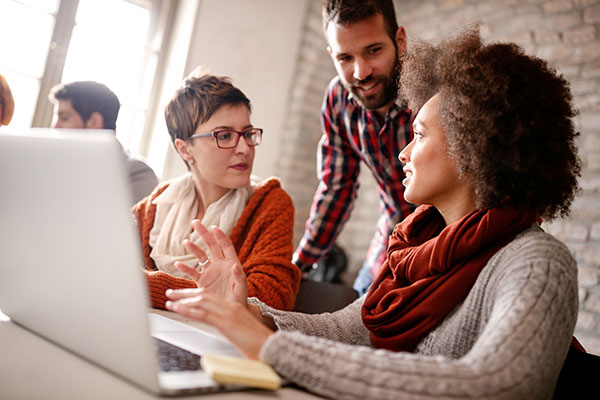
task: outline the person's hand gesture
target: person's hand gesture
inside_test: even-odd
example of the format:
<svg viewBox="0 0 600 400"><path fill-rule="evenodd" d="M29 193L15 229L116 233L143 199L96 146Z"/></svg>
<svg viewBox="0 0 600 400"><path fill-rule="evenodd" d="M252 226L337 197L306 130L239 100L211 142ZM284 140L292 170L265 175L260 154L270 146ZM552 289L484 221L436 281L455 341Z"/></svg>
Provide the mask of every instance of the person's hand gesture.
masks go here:
<svg viewBox="0 0 600 400"><path fill-rule="evenodd" d="M246 305L248 289L245 275L235 249L229 238L218 227L211 227L212 232L205 228L200 221L194 220L191 225L207 246L208 254L189 240L184 241L185 248L198 259L201 271L180 262L175 264L178 269L195 281L197 286L208 292L214 293L228 301L240 303Z"/></svg>
<svg viewBox="0 0 600 400"><path fill-rule="evenodd" d="M258 359L260 351L266 341L273 331L257 318L250 309L239 303L228 301L215 294L203 289L182 289L180 290L168 290L166 294L170 300L166 304L167 309L187 317L210 325L216 328L235 346L250 359Z"/></svg>

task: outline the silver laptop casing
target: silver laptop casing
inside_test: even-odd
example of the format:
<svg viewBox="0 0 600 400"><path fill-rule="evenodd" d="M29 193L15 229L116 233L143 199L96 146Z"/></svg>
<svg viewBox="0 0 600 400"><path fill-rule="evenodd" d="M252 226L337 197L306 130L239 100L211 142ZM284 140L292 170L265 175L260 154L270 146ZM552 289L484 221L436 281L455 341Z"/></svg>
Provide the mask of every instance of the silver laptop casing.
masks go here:
<svg viewBox="0 0 600 400"><path fill-rule="evenodd" d="M0 309L15 322L82 357L154 393L173 394L190 390L215 391L227 389L218 386L202 372L160 375L154 341L150 335L148 318L149 298L143 272L143 261L138 234L129 210L130 195L121 148L112 131L71 131L44 129L32 129L24 132L0 132L0 184L2 188L0 213Z"/></svg>

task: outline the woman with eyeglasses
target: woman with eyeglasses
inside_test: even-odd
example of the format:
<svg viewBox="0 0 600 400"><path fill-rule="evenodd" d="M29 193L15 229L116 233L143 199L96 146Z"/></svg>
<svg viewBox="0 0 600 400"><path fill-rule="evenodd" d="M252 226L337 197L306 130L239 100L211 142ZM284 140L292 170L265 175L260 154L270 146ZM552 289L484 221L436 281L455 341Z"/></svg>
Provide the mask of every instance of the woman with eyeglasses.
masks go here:
<svg viewBox="0 0 600 400"><path fill-rule="evenodd" d="M188 167L189 172L158 186L150 195L135 205L133 210L139 226L152 307L165 308L165 290L202 287L233 300L246 300L246 291L239 287L232 291L228 282L223 282L222 269L235 270L238 278L246 280L249 296L255 296L276 309L289 309L293 307L300 280L300 271L291 261L293 250L293 203L276 178L272 178L259 182L252 182L251 176L256 146L262 142L262 129L254 127L250 121L251 105L249 99L225 77L204 74L199 69L183 82L165 109L167 127L175 148ZM239 293L243 298L231 297Z"/></svg>

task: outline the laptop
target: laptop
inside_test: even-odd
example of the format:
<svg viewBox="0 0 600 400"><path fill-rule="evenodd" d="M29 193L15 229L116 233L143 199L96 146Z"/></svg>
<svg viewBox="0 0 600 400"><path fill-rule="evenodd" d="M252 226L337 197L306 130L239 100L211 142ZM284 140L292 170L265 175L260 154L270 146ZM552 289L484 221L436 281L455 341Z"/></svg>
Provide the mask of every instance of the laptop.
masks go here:
<svg viewBox="0 0 600 400"><path fill-rule="evenodd" d="M203 352L220 355L241 356L231 344L218 337L150 312L149 296L143 271L143 261L137 228L129 211L130 197L122 152L113 133L108 131L35 129L20 131L3 127L0 131L0 184L2 190L0 212L0 310L19 325L111 372L151 392L164 395L235 390L241 386L217 384L200 369L198 361ZM191 368L179 367L169 354L182 352L192 358ZM165 362L170 368L160 368ZM164 354L159 357L157 348Z"/></svg>

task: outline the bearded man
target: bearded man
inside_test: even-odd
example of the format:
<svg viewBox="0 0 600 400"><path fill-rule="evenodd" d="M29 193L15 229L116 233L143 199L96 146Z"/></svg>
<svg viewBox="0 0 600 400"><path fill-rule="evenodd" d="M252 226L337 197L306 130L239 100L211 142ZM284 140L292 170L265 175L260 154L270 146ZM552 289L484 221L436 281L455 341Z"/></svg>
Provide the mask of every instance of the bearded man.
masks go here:
<svg viewBox="0 0 600 400"><path fill-rule="evenodd" d="M303 237L294 255L294 262L305 271L327 254L349 217L357 194L359 173L361 161L371 170L378 185L381 213L363 265L354 283L354 288L360 296L367 291L384 260L387 240L394 226L412 212L415 207L404 200L402 181L405 177L398 156L401 150L412 140L411 113L404 101L398 97L398 77L401 70L401 60L406 50L406 34L403 26L398 26L392 0L325 0L323 7L323 26L330 54L338 75L332 79L326 91L321 113L322 136L318 149L319 181Z"/></svg>

